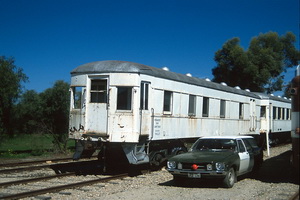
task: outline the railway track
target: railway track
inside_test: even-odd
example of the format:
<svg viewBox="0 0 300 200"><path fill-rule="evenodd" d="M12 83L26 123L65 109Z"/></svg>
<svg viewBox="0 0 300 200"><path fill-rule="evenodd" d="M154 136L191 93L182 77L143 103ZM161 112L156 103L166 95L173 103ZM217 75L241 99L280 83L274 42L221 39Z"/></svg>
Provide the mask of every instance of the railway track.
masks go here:
<svg viewBox="0 0 300 200"><path fill-rule="evenodd" d="M23 184L34 182L42 181L51 179L64 177L68 176L72 176L76 174L74 172L70 172L70 173L59 174L48 176L41 177L35 178L26 179L14 181L0 183L0 188L3 187L7 187L7 186Z"/></svg>
<svg viewBox="0 0 300 200"><path fill-rule="evenodd" d="M45 188L36 190L33 190L26 192L14 194L12 195L0 196L1 199L17 199L30 197L39 195L49 193L57 192L62 190L67 189L85 186L94 184L99 183L107 182L112 180L126 178L124 177L128 177L128 175L126 172L125 174L121 174L108 177L95 179L91 180L74 183L67 184L58 186Z"/></svg>
<svg viewBox="0 0 300 200"><path fill-rule="evenodd" d="M105 176L99 168L91 169L88 167L96 166L98 161L93 160L69 162L65 163L71 159L56 159L51 161L47 160L42 160L29 162L15 163L2 164L1 167L8 168L0 170L0 178L2 175L2 180L9 179L14 181L0 182L1 193L0 194L0 199L17 199L35 196L47 193L51 193L60 191L65 189L81 187L98 183L105 182L116 179L121 179L128 176L128 173L124 173L112 176L106 177ZM75 176L85 174L90 175L97 175L92 171L98 169L97 178L89 176L87 179L86 176ZM62 163L51 164L54 162L64 162ZM76 178L71 178L65 179L65 178L73 176ZM58 185L54 187L49 187L49 185ZM30 178L33 176L37 176L36 178ZM85 173L84 170L87 170L88 173ZM18 193L25 190L26 192ZM21 165L23 167L15 167ZM100 179L98 176L99 174L101 177ZM27 171L25 174L22 172ZM69 169L72 172L68 172ZM52 182L51 179L55 179ZM18 180L22 178L22 180Z"/></svg>
<svg viewBox="0 0 300 200"><path fill-rule="evenodd" d="M55 173L61 173L58 169L61 168L67 168L72 166L76 164L79 165L83 165L86 164L84 163L97 162L97 160L87 160L71 162L65 162L67 161L71 161L71 159L57 159L53 160L43 160L29 162L13 163L1 164L0 168L2 167L7 169L0 169L0 174L11 173L19 172L24 171L29 171L42 169L47 168L57 169ZM61 163L52 164L56 162L63 162ZM24 167L17 167L15 166L20 166L20 165ZM29 166L24 166L24 165L28 165Z"/></svg>
<svg viewBox="0 0 300 200"><path fill-rule="evenodd" d="M46 163L51 163L64 162L68 162L73 161L73 159L69 157L65 158L61 158L51 159L44 159L32 161L16 162L1 163L0 166L0 168L5 167L15 167L17 164L17 166L32 165L36 165ZM83 161L88 160L92 160L96 158L97 158L97 156L93 156L90 158L84 158L80 160Z"/></svg>
<svg viewBox="0 0 300 200"><path fill-rule="evenodd" d="M0 164L0 168L5 167L13 167L17 165L19 166L28 165L35 165L45 163L51 163L67 161L71 161L72 159L68 157L69 158L64 158L52 159L48 160L50 159L45 159L33 161L17 162L12 162L4 163Z"/></svg>

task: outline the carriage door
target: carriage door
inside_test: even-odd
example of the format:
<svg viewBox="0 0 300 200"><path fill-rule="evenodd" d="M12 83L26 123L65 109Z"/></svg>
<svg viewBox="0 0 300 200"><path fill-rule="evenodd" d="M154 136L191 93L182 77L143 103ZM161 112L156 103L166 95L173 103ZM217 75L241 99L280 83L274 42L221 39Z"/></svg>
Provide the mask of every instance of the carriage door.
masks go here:
<svg viewBox="0 0 300 200"><path fill-rule="evenodd" d="M87 132L105 135L107 134L107 107L108 109L107 103L108 99L107 90L107 78L93 77L90 80L90 97L89 102L87 106L87 110L88 114L87 114L86 118L87 124L86 122L87 129L86 127Z"/></svg>
<svg viewBox="0 0 300 200"><path fill-rule="evenodd" d="M141 82L140 95L140 116L141 114L140 121L141 119L140 126L140 134L143 136L148 136L150 135L151 127L151 114L149 110L149 93L150 83L148 82Z"/></svg>
<svg viewBox="0 0 300 200"><path fill-rule="evenodd" d="M86 102L86 87L84 86L72 86L71 89L71 105L69 126L70 130L69 134L70 138L78 139L82 136L79 134L75 134L75 132L83 130L83 127L85 126L85 122Z"/></svg>

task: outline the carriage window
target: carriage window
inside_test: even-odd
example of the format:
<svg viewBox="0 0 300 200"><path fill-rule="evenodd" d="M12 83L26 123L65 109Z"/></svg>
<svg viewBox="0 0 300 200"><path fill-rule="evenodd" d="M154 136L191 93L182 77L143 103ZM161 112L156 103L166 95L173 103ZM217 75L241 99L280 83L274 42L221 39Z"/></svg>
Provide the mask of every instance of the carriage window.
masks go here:
<svg viewBox="0 0 300 200"><path fill-rule="evenodd" d="M260 111L260 117L262 118L266 118L266 106L261 106Z"/></svg>
<svg viewBox="0 0 300 200"><path fill-rule="evenodd" d="M244 104L243 103L239 103L239 119L243 119L244 113Z"/></svg>
<svg viewBox="0 0 300 200"><path fill-rule="evenodd" d="M278 120L282 118L282 109L280 108L278 108Z"/></svg>
<svg viewBox="0 0 300 200"><path fill-rule="evenodd" d="M91 98L90 102L93 103L106 103L107 101L107 80L91 80Z"/></svg>
<svg viewBox="0 0 300 200"><path fill-rule="evenodd" d="M131 110L132 93L132 87L118 87L117 90L117 109L120 110Z"/></svg>
<svg viewBox="0 0 300 200"><path fill-rule="evenodd" d="M273 107L273 119L276 119L277 117L277 107Z"/></svg>
<svg viewBox="0 0 300 200"><path fill-rule="evenodd" d="M171 112L172 102L172 92L170 91L164 91L164 100L163 111L170 112Z"/></svg>
<svg viewBox="0 0 300 200"><path fill-rule="evenodd" d="M142 82L141 85L140 101L140 109L144 110L148 110L148 101L149 87L149 83L146 83Z"/></svg>
<svg viewBox="0 0 300 200"><path fill-rule="evenodd" d="M282 108L282 119L285 120L285 108Z"/></svg>
<svg viewBox="0 0 300 200"><path fill-rule="evenodd" d="M226 101L224 100L220 100L220 118L225 118L226 108Z"/></svg>
<svg viewBox="0 0 300 200"><path fill-rule="evenodd" d="M203 101L202 114L203 117L208 117L209 113L209 98L207 97L203 97Z"/></svg>
<svg viewBox="0 0 300 200"><path fill-rule="evenodd" d="M73 99L73 106L71 106L75 109L80 109L84 107L85 105L85 94L86 90L85 87L79 86L75 87L73 87L73 93L72 91Z"/></svg>
<svg viewBox="0 0 300 200"><path fill-rule="evenodd" d="M286 115L286 119L289 120L290 120L290 109L287 109Z"/></svg>
<svg viewBox="0 0 300 200"><path fill-rule="evenodd" d="M188 115L191 116L195 116L196 114L196 96L194 95L189 95L189 100Z"/></svg>

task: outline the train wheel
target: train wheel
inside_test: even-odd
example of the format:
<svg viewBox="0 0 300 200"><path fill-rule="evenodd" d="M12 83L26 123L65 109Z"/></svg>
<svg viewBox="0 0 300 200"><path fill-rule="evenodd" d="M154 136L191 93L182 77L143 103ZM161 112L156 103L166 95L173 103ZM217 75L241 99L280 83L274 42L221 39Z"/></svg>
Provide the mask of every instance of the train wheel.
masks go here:
<svg viewBox="0 0 300 200"><path fill-rule="evenodd" d="M158 153L158 154L155 155L151 161L151 168L154 170L159 170L164 159L162 158L164 158L163 155L162 155Z"/></svg>

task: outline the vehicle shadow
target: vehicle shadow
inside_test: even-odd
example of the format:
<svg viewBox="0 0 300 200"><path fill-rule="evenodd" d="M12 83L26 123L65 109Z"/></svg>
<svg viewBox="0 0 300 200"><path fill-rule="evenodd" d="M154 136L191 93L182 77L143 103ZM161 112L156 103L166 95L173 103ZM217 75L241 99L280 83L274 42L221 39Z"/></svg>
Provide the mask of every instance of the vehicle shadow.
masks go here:
<svg viewBox="0 0 300 200"><path fill-rule="evenodd" d="M191 179L185 179L187 180L183 180L180 182L176 182L176 183L172 180L165 182L157 184L160 186L172 186L188 188L222 188L222 182L218 180L219 181L213 180L209 180Z"/></svg>
<svg viewBox="0 0 300 200"><path fill-rule="evenodd" d="M288 183L299 184L299 169L297 170L293 169L292 164L291 166L290 161L291 151L287 151L279 155L265 160L262 165L258 172L255 173L249 177L263 182L272 183Z"/></svg>

